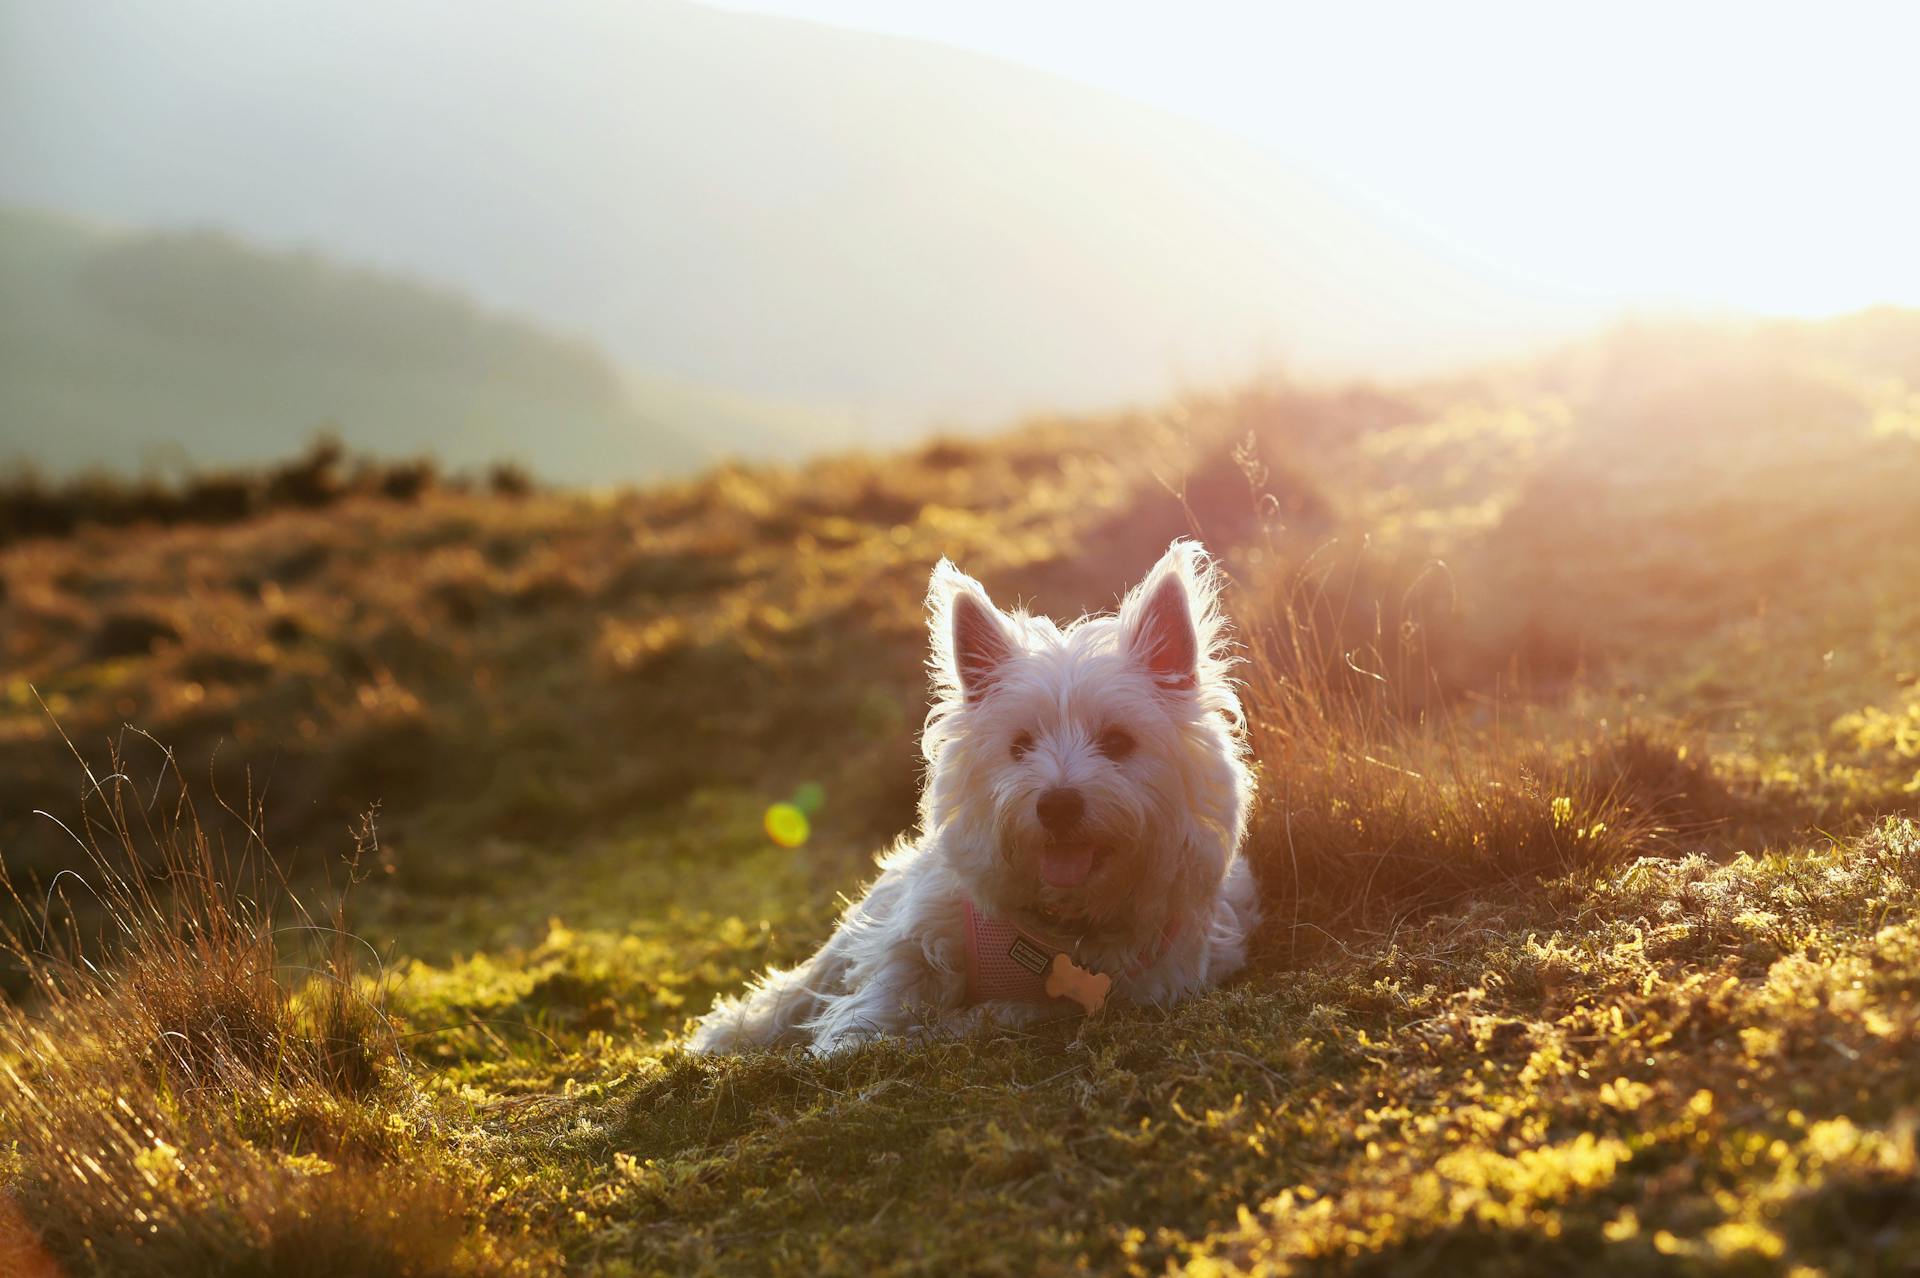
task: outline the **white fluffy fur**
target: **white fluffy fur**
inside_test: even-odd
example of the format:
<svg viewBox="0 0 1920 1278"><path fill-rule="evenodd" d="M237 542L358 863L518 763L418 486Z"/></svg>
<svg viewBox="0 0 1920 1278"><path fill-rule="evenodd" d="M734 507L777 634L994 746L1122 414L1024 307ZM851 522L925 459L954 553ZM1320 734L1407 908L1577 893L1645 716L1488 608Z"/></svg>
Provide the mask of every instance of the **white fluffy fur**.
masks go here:
<svg viewBox="0 0 1920 1278"><path fill-rule="evenodd" d="M998 611L979 584L943 560L933 572L929 596L934 701L922 737L929 775L920 800L920 835L900 842L880 859L881 874L815 955L792 969L770 971L742 996L721 999L693 1030L692 1050L718 1053L801 1043L825 1053L874 1036L1059 1015L1043 1005L1000 1003L967 1007L963 901L1045 935L1072 939L1079 964L1114 976L1114 999L1163 1005L1212 985L1240 968L1258 914L1254 883L1239 849L1252 791L1215 570L1200 544L1180 540L1126 597L1117 616L1085 617L1063 628L1046 618ZM1085 829L1104 851L1089 879L1075 888L1050 888L1038 873L1037 858L1048 837L1035 813L1038 795L1054 785L1076 788L1086 801ZM1101 733L1120 727L1135 743L1130 754L1114 760L1099 750ZM1171 926L1173 943L1143 968L1137 958L1155 950ZM1031 745L1017 757L1012 745L1023 733Z"/></svg>

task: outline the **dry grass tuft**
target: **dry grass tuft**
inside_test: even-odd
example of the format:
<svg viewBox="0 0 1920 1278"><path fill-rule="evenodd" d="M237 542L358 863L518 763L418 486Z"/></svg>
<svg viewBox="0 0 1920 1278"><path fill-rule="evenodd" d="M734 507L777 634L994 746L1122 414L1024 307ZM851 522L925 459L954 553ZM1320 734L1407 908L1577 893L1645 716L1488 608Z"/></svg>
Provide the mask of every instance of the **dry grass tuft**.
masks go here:
<svg viewBox="0 0 1920 1278"><path fill-rule="evenodd" d="M0 948L25 976L26 998L0 1006L0 1118L11 1139L7 1179L20 1208L51 1255L80 1272L422 1275L506 1273L522 1266L480 1230L475 1183L434 1151L434 1125L411 1084L380 977L362 974L341 905L319 920L276 882L277 873L256 836L257 809L222 808L216 829L237 829L237 847L210 833L170 757L154 787L137 789L117 751L107 775L91 772L75 839L87 865L30 894L0 874L22 920L0 932ZM280 942L318 937L320 958L310 965L283 959ZM371 843L371 824L348 866L351 878Z"/></svg>
<svg viewBox="0 0 1920 1278"><path fill-rule="evenodd" d="M1269 919L1283 952L1298 958L1318 952L1331 937L1390 932L1414 917L1578 873L1603 871L1659 847L1686 805L1732 803L1723 787L1682 749L1639 731L1558 747L1539 731L1511 732L1485 703L1449 697L1425 652L1425 630L1410 589L1381 591L1394 577L1351 559L1330 572L1331 554L1276 582L1243 608L1252 657L1246 668L1248 719L1261 777L1261 799L1246 846L1270 902Z"/></svg>

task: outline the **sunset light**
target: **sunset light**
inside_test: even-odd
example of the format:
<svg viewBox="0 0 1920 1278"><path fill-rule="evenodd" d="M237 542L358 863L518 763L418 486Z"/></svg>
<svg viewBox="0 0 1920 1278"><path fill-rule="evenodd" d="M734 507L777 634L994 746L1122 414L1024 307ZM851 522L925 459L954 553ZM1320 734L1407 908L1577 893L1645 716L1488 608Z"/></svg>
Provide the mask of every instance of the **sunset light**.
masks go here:
<svg viewBox="0 0 1920 1278"><path fill-rule="evenodd" d="M1000 1278L1879 1278L1920 1268L1920 4L916 0L0 0L0 1278Z"/></svg>
<svg viewBox="0 0 1920 1278"><path fill-rule="evenodd" d="M1920 304L1920 168L1911 162L1920 115L1913 92L1920 10L1900 4L1611 4L1601 7L1513 2L1308 4L980 0L963 6L905 0L729 0L729 6L955 45L1024 64L1196 119L1259 144L1307 176L1340 190L1488 281L1518 294L1583 303L1826 314L1877 303Z"/></svg>

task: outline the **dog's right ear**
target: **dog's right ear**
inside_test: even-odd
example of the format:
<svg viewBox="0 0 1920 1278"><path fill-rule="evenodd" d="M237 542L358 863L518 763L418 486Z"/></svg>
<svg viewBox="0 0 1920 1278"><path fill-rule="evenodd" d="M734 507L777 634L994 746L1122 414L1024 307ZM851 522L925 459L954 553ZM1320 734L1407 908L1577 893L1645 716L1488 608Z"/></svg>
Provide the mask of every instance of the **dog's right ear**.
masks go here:
<svg viewBox="0 0 1920 1278"><path fill-rule="evenodd" d="M1006 662L1014 655L1017 645L1011 628L979 583L957 569L950 561L943 558L933 571L929 587L928 602L932 675L936 688L960 695L968 704L977 703L993 685Z"/></svg>

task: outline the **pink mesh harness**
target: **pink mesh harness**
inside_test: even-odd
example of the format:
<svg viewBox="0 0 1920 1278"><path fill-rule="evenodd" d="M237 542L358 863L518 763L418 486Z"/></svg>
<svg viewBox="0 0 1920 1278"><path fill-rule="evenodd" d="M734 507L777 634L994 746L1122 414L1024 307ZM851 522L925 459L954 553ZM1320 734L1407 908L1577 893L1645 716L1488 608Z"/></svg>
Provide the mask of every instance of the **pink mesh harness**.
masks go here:
<svg viewBox="0 0 1920 1278"><path fill-rule="evenodd" d="M970 899L963 902L966 926L967 1004L996 1000L1043 1003L1053 1002L1046 993L1046 976L1055 955L1071 949L980 912ZM1165 954L1178 930L1170 923L1155 946L1145 948L1129 970L1139 970Z"/></svg>

